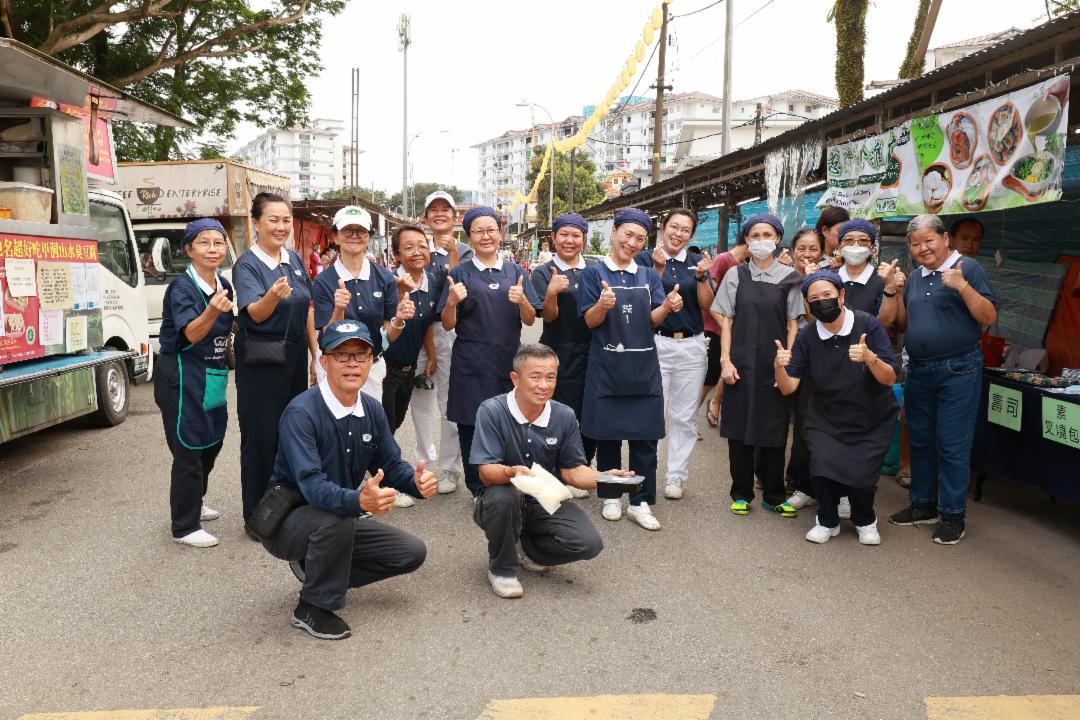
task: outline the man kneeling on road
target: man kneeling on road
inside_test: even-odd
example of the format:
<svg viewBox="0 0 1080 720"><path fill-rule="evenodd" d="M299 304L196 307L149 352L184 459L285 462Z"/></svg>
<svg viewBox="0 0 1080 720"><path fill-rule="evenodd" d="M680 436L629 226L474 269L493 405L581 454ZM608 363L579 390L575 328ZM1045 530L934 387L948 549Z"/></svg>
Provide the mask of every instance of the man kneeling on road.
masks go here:
<svg viewBox="0 0 1080 720"><path fill-rule="evenodd" d="M296 397L285 410L279 426L279 444L270 485L300 493L304 501L286 516L276 533L261 542L273 556L290 561L303 586L291 623L320 639L342 639L352 634L348 625L332 611L344 607L346 590L417 570L425 561L426 549L423 541L407 532L375 521L369 516L386 514L394 505L395 490L420 498L430 498L436 491L436 477L420 463L415 469L402 459L380 402L360 392L372 363L372 341L364 324L344 319L330 324L319 339L326 380Z"/></svg>
<svg viewBox="0 0 1080 720"><path fill-rule="evenodd" d="M594 490L599 473L587 465L575 413L570 407L551 399L556 385L558 358L549 347L538 344L523 344L517 351L510 376L515 390L486 400L478 409L470 461L478 465L483 488L475 498L474 520L487 534L489 558L488 578L494 593L503 598L521 598L524 591L517 577L519 564L532 572L546 572L552 566L596 557L603 548L601 537L585 513L575 505L563 502L552 516L533 497L522 494L509 480L517 475L532 475L531 467L535 463L573 487ZM614 470L612 474L632 474Z"/></svg>

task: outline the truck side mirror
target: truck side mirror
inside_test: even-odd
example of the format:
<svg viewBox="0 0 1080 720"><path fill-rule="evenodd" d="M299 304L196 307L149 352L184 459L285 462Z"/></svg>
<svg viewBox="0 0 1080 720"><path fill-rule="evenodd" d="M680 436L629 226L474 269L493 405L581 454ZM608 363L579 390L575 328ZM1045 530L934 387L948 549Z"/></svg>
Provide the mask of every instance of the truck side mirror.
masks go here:
<svg viewBox="0 0 1080 720"><path fill-rule="evenodd" d="M164 237L156 237L154 241L151 252L151 259L152 267L150 271L156 279L161 280L165 279L167 272L171 265L171 248L168 238Z"/></svg>

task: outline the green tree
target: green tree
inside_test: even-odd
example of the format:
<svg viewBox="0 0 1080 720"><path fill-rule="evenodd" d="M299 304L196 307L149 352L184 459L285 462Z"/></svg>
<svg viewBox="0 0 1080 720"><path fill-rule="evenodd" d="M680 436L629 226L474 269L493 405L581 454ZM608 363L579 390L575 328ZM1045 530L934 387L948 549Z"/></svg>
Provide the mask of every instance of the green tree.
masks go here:
<svg viewBox="0 0 1080 720"><path fill-rule="evenodd" d="M388 198L386 192L382 190L372 190L371 188L357 187L348 187L344 188L340 188L325 192L320 199L329 200L345 200L355 196L375 203L383 207L388 207Z"/></svg>
<svg viewBox="0 0 1080 720"><path fill-rule="evenodd" d="M901 79L912 79L922 74L925 63L925 56L941 5L942 0L920 0L911 37L910 37L903 62L897 75Z"/></svg>
<svg viewBox="0 0 1080 720"><path fill-rule="evenodd" d="M571 163L569 154L564 154L557 151L553 155L554 171L546 173L537 191L537 218L541 227L550 227L550 221L548 217L548 183L554 174L554 185L553 212L556 217L567 211ZM596 169L591 157L584 153L576 153L574 177L574 208L588 208L602 201L604 196L602 185L596 178ZM547 146L540 145L532 153L531 166L526 179L527 187L531 188L539 172Z"/></svg>
<svg viewBox="0 0 1080 720"><path fill-rule="evenodd" d="M160 160L202 156L210 151L196 143L199 136L214 138L202 146L223 146L234 134L238 123L245 121L261 126L289 127L306 122L309 96L305 81L322 69L316 54L310 51L321 43L321 16L340 13L345 0L69 0L60 2L33 0L0 0L0 31L122 89L143 100L195 121L198 131L118 122L114 130L119 160Z"/></svg>
<svg viewBox="0 0 1080 720"><path fill-rule="evenodd" d="M604 254L606 251L603 234L599 231L593 231L590 236L589 240L588 251L589 254Z"/></svg>
<svg viewBox="0 0 1080 720"><path fill-rule="evenodd" d="M835 83L841 109L863 100L865 35L865 21L869 0L837 0L827 18L834 23L836 28L837 48L835 66Z"/></svg>

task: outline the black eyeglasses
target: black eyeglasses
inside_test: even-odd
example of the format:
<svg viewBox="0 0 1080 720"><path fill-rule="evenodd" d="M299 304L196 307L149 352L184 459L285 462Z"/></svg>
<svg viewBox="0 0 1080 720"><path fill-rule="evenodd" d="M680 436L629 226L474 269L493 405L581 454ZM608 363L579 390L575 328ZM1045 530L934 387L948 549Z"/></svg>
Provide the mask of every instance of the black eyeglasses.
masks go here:
<svg viewBox="0 0 1080 720"><path fill-rule="evenodd" d="M343 364L347 362L357 362L363 364L370 363L373 359L373 355L369 352L364 353L356 352L329 352L323 354L332 358L337 362Z"/></svg>

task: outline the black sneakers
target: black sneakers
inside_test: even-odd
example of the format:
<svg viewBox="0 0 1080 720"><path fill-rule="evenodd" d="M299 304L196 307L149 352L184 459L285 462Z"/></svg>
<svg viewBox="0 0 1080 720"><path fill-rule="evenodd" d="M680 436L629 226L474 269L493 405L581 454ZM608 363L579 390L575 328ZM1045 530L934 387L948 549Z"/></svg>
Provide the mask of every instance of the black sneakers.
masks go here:
<svg viewBox="0 0 1080 720"><path fill-rule="evenodd" d="M335 640L347 638L351 635L351 629L345 621L332 612L312 605L301 599L296 608L291 622L293 626L303 629L314 637L321 639Z"/></svg>
<svg viewBox="0 0 1080 720"><path fill-rule="evenodd" d="M923 507L914 505L908 507L888 517L891 524L906 526L931 525L940 523L940 517L936 509Z"/></svg>
<svg viewBox="0 0 1080 720"><path fill-rule="evenodd" d="M932 541L939 544L948 545L956 545L965 535L965 523L963 517L943 517L940 527L935 531L932 537Z"/></svg>

